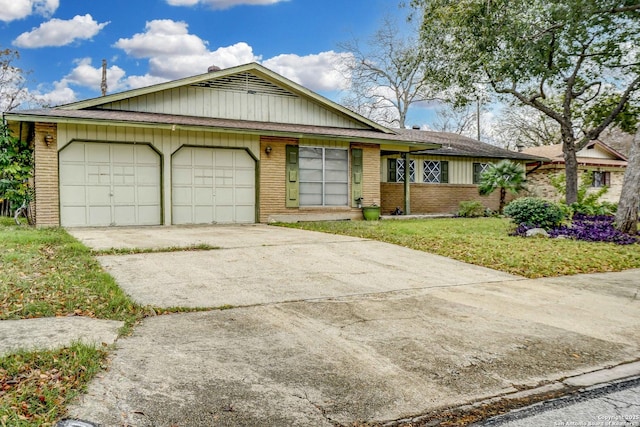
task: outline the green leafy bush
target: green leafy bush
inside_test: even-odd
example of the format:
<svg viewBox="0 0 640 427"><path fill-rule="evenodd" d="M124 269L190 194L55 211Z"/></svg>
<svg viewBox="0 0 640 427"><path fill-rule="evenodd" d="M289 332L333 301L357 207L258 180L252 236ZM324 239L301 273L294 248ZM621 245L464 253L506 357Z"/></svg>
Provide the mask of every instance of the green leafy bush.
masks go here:
<svg viewBox="0 0 640 427"><path fill-rule="evenodd" d="M460 217L464 217L469 218L486 216L487 211L480 201L460 201L457 216Z"/></svg>
<svg viewBox="0 0 640 427"><path fill-rule="evenodd" d="M30 202L33 197L33 190L29 184L29 179L32 178L33 164L33 152L28 143L12 136L10 129L6 124L0 124L0 200L5 200L9 201L11 209L15 209L22 205L23 202Z"/></svg>
<svg viewBox="0 0 640 427"><path fill-rule="evenodd" d="M576 214L583 215L613 215L617 210L617 204L604 201L600 203L599 198L608 192L609 187L605 186L597 188L592 187L593 179L593 172L589 171L582 174L577 194L577 201L567 206L564 200L559 203L564 210L569 218ZM550 178L551 185L563 196L566 196L566 183L564 174L558 174Z"/></svg>
<svg viewBox="0 0 640 427"><path fill-rule="evenodd" d="M515 223L519 225L523 224L532 227L539 227L547 230L560 225L565 218L563 210L556 204L543 199L532 197L523 197L515 200L508 204L504 210L504 214L512 218Z"/></svg>

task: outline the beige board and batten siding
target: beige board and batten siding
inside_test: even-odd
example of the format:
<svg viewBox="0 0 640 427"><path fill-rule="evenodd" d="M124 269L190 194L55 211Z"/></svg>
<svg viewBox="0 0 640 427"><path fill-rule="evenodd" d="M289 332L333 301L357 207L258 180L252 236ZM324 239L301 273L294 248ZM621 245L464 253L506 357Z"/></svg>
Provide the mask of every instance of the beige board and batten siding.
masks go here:
<svg viewBox="0 0 640 427"><path fill-rule="evenodd" d="M576 157L594 158L603 159L608 159L619 160L618 157L612 155L611 153L604 150L596 144L592 144L594 145L589 145L576 153Z"/></svg>
<svg viewBox="0 0 640 427"><path fill-rule="evenodd" d="M473 163L495 163L499 161L498 159L476 158L466 158L442 156L433 156L411 155L410 159L416 161L416 182L421 183L423 174L423 161L447 161L449 166L448 172L449 174L449 180L448 184L473 184ZM392 158L399 158L399 156L391 157L383 157L381 161L381 182L388 182L388 163L387 159Z"/></svg>
<svg viewBox="0 0 640 427"><path fill-rule="evenodd" d="M255 135L224 133L201 131L191 131L177 130L173 131L169 128L151 128L116 126L59 124L57 131L58 152L68 144L74 141L98 143L146 144L155 149L160 155L161 167L162 202L161 223L167 225L172 224L172 188L171 155L183 146L229 148L237 148L251 152L252 158L260 159L260 146L259 137Z"/></svg>
<svg viewBox="0 0 640 427"><path fill-rule="evenodd" d="M139 96L105 104L97 107L103 109L167 114L189 116L265 122L346 128L367 129L366 125L338 112L330 110L311 99L300 96L263 79L254 78L246 90L242 90L233 82L207 87L196 85L181 87ZM268 92L263 89L267 84L277 88Z"/></svg>

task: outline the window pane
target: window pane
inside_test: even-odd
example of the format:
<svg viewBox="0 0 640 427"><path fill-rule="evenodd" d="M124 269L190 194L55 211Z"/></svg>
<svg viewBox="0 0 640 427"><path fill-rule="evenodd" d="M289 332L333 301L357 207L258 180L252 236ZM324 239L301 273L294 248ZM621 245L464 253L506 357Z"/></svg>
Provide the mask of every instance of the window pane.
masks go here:
<svg viewBox="0 0 640 427"><path fill-rule="evenodd" d="M300 147L299 150L299 156L301 160L304 158L318 159L322 159L322 148L304 147Z"/></svg>
<svg viewBox="0 0 640 427"><path fill-rule="evenodd" d="M300 168L299 172L300 176L300 182L322 182L323 176L322 169L306 169Z"/></svg>
<svg viewBox="0 0 640 427"><path fill-rule="evenodd" d="M305 147L300 147L299 156L299 170L311 170L322 171L323 164L322 153L322 149Z"/></svg>
<svg viewBox="0 0 640 427"><path fill-rule="evenodd" d="M348 184L335 184L331 183L325 185L325 205L330 206L343 206L347 205L348 201L347 193L348 189Z"/></svg>
<svg viewBox="0 0 640 427"><path fill-rule="evenodd" d="M325 158L327 161L330 160L342 160L346 161L348 157L348 151L343 149L325 149Z"/></svg>
<svg viewBox="0 0 640 427"><path fill-rule="evenodd" d="M322 182L323 178L323 174L322 167L323 167L322 152L322 148L300 147L299 156L299 166L300 182Z"/></svg>
<svg viewBox="0 0 640 427"><path fill-rule="evenodd" d="M405 178L405 159L396 159L396 182L404 182ZM410 160L409 167L410 165L410 182L415 182L416 175L415 174L415 160Z"/></svg>
<svg viewBox="0 0 640 427"><path fill-rule="evenodd" d="M404 159L396 159L396 182L404 182L405 170L404 164L405 165Z"/></svg>
<svg viewBox="0 0 640 427"><path fill-rule="evenodd" d="M300 183L300 206L348 206L349 201L348 192L349 168L348 159L349 151L342 149L337 149L306 147L300 147L299 163Z"/></svg>
<svg viewBox="0 0 640 427"><path fill-rule="evenodd" d="M593 173L593 179L592 186L595 187L600 187L604 186L604 180L603 173L597 171Z"/></svg>
<svg viewBox="0 0 640 427"><path fill-rule="evenodd" d="M423 166L423 182L428 183L440 183L441 172L440 161L424 161Z"/></svg>
<svg viewBox="0 0 640 427"><path fill-rule="evenodd" d="M300 182L300 204L306 206L322 206L322 183L306 183Z"/></svg>
<svg viewBox="0 0 640 427"><path fill-rule="evenodd" d="M326 182L348 182L348 150L325 149L325 178Z"/></svg>

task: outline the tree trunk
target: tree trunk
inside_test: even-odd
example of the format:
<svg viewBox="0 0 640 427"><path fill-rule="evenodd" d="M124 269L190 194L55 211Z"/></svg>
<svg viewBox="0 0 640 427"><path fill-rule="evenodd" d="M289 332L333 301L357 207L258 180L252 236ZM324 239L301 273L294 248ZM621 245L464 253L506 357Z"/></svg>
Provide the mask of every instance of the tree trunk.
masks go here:
<svg viewBox="0 0 640 427"><path fill-rule="evenodd" d="M506 198L506 189L505 187L501 187L500 190L499 209L499 214L502 215L505 206Z"/></svg>
<svg viewBox="0 0 640 427"><path fill-rule="evenodd" d="M566 204L570 205L577 202L578 194L578 166L575 147L575 138L571 130L566 130L562 128L563 152L565 163L566 189Z"/></svg>
<svg viewBox="0 0 640 427"><path fill-rule="evenodd" d="M640 204L640 128L639 126L634 138L629 155L627 168L624 175L624 180L615 221L615 226L619 231L631 234L637 233L638 212Z"/></svg>

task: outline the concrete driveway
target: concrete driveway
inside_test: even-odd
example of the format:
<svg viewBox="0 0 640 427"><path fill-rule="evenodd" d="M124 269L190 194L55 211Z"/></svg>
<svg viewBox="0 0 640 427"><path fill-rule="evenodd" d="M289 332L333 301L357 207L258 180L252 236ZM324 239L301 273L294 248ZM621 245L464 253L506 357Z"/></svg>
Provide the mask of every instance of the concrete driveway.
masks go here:
<svg viewBox="0 0 640 427"><path fill-rule="evenodd" d="M109 426L313 425L326 426L363 421L394 420L499 395L638 358L640 341L639 271L538 280L530 280L391 245L359 239L259 225L245 226L70 230L73 234L93 248L187 246L203 242L221 249L98 257L101 263L138 302L160 306L218 307L230 304L236 308L147 318L129 337L118 340L109 371L92 382L88 393L70 409L70 415Z"/></svg>

